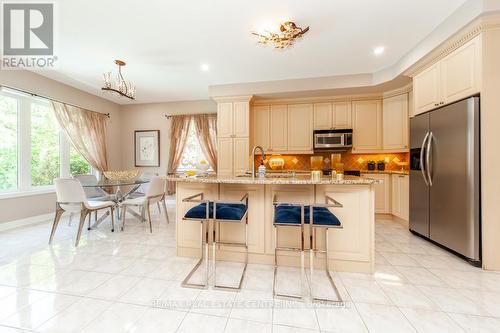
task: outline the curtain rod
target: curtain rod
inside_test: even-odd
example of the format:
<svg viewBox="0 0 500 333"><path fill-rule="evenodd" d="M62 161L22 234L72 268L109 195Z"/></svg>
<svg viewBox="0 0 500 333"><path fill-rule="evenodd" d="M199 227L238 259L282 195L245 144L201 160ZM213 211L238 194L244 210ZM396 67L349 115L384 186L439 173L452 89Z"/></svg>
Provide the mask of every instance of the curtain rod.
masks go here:
<svg viewBox="0 0 500 333"><path fill-rule="evenodd" d="M187 116L204 115L215 115L218 113L196 113L194 114L179 114L178 116ZM169 115L165 114L164 116L168 119L170 119L174 116L176 116L178 115Z"/></svg>
<svg viewBox="0 0 500 333"><path fill-rule="evenodd" d="M19 92L30 95L34 97L44 98L45 99L56 102L83 109L89 112L98 113L107 117L110 118L110 113L105 113L105 114L85 108L72 104L41 95L16 88L11 87L4 85L0 85L0 88L5 88Z"/></svg>

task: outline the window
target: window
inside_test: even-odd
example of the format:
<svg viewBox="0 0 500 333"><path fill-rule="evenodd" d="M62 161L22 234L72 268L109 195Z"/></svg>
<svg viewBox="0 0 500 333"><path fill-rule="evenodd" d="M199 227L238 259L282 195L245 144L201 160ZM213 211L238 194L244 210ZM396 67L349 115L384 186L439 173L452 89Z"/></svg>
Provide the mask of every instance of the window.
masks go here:
<svg viewBox="0 0 500 333"><path fill-rule="evenodd" d="M9 190L17 188L18 184L18 151L17 147L18 141L18 104L16 99L1 95L0 96L0 176L0 191L5 190Z"/></svg>
<svg viewBox="0 0 500 333"><path fill-rule="evenodd" d="M185 147L179 166L177 170L182 171L196 169L197 164L202 160L207 161L205 156L202 150L198 139L196 133L195 127L192 120L189 127L187 139Z"/></svg>
<svg viewBox="0 0 500 333"><path fill-rule="evenodd" d="M45 99L33 97L7 89L1 89L0 95L0 192L20 192L46 188L51 188L54 179L60 177L68 177L75 174L87 174L92 172L90 165L76 150L72 145L69 139L60 128L49 101Z"/></svg>
<svg viewBox="0 0 500 333"><path fill-rule="evenodd" d="M60 131L58 123L49 104L31 103L31 186L45 186L53 184L53 179L60 177Z"/></svg>

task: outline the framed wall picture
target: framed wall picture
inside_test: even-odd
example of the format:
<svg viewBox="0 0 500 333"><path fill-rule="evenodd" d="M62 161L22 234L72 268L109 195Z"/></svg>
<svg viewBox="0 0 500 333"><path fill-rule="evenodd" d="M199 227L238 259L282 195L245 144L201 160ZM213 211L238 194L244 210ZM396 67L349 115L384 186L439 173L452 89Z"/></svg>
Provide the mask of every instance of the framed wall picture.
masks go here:
<svg viewBox="0 0 500 333"><path fill-rule="evenodd" d="M134 133L135 137L134 141L135 145L135 167L160 167L160 130L136 130Z"/></svg>

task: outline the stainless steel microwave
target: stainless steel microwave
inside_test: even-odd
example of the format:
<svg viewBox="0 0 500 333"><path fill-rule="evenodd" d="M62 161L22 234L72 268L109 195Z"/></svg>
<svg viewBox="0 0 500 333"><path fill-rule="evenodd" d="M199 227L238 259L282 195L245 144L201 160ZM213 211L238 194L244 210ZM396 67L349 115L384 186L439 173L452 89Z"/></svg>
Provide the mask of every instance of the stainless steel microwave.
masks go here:
<svg viewBox="0 0 500 333"><path fill-rule="evenodd" d="M346 150L352 147L352 136L353 132L352 129L338 129L334 130L315 130L313 140L314 138L314 151L323 151Z"/></svg>

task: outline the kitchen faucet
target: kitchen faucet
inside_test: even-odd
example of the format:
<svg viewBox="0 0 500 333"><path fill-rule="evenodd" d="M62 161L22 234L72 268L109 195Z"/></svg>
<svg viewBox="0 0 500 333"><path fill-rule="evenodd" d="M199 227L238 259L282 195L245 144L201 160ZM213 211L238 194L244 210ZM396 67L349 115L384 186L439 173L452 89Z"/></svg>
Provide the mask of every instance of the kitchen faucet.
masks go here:
<svg viewBox="0 0 500 333"><path fill-rule="evenodd" d="M255 173L256 175L255 168L255 153L258 148L261 152L262 156L262 161L266 158L263 148L260 146L254 146L252 150L252 179L255 179Z"/></svg>

